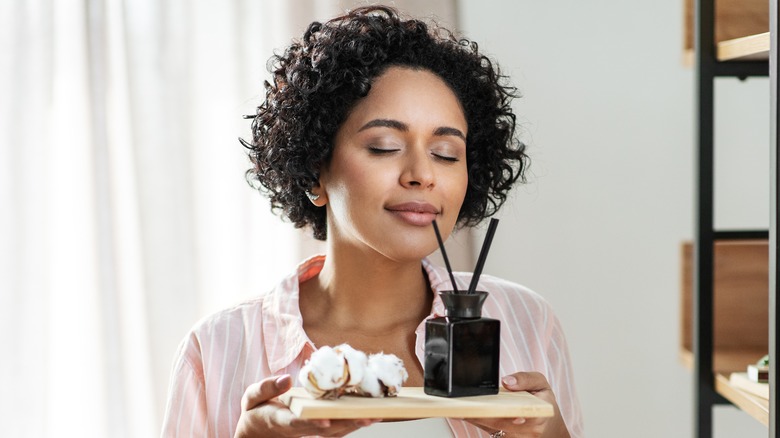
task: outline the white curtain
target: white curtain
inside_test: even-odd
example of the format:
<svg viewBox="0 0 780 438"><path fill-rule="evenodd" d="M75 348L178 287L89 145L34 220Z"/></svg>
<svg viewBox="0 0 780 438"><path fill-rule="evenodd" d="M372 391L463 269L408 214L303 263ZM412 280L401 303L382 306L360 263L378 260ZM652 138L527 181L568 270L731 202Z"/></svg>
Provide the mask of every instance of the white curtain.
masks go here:
<svg viewBox="0 0 780 438"><path fill-rule="evenodd" d="M273 49L284 46L312 20L328 18L359 2L334 1L76 0L0 0L0 436L150 437L158 434L167 386L169 368L177 343L200 317L271 287L303 257L321 248L269 212L266 200L249 188L242 173L250 165L236 137L249 135L249 123L240 116L253 113L262 96L262 81L267 78L265 64ZM390 3L417 16L437 16L443 23L455 23L454 0L406 1ZM463 264L472 257L469 235L458 238L452 255Z"/></svg>

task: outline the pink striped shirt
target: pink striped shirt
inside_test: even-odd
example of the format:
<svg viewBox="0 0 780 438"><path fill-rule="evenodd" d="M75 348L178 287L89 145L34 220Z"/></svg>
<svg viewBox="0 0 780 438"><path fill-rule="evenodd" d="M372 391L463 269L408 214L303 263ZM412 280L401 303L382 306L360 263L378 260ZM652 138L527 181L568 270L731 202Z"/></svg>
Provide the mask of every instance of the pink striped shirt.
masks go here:
<svg viewBox="0 0 780 438"><path fill-rule="evenodd" d="M295 273L284 279L276 288L257 298L219 312L198 322L180 345L172 372L162 437L233 437L241 411L240 402L246 387L266 377L287 373L295 377L305 361L316 348L305 333L298 304L299 284L317 275L323 267L324 256L316 256L303 262ZM519 371L538 371L546 376L556 396L561 413L572 437L583 437L582 415L576 394L566 342L560 325L547 302L536 293L516 284L483 274L480 279L479 289L491 293L483 308L483 316L501 320L500 376ZM436 291L451 289L449 278L445 270L432 264L427 259L422 262L435 295L431 316L444 315L444 307ZM454 437L488 437L487 433L464 421L447 419ZM415 353L422 367L424 359L424 321L416 329ZM470 281L471 273L455 273L459 287L466 288Z"/></svg>

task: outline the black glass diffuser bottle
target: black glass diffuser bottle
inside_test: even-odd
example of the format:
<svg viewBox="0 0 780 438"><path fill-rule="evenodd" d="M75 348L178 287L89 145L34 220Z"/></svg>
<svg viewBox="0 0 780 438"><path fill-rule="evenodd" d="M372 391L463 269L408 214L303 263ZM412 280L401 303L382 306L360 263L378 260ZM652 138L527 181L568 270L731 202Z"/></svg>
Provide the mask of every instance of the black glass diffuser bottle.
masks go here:
<svg viewBox="0 0 780 438"><path fill-rule="evenodd" d="M440 294L446 308L446 316L434 318L426 321L425 341L424 392L430 395L454 397L496 394L499 390L500 320L481 317L482 306L489 293L478 290L474 293L445 291Z"/></svg>

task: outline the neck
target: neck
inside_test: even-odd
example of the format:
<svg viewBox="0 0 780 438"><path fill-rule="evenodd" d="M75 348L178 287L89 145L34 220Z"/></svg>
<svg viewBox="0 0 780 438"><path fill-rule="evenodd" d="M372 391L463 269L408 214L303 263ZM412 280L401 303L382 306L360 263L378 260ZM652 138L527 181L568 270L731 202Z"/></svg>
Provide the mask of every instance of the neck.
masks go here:
<svg viewBox="0 0 780 438"><path fill-rule="evenodd" d="M329 246L328 255L322 270L318 276L302 285L302 293L306 293L308 304L308 319L338 329L380 333L395 329L406 329L410 326L417 326L430 312L432 297L420 260L394 261L372 251L356 251L352 248L346 250Z"/></svg>

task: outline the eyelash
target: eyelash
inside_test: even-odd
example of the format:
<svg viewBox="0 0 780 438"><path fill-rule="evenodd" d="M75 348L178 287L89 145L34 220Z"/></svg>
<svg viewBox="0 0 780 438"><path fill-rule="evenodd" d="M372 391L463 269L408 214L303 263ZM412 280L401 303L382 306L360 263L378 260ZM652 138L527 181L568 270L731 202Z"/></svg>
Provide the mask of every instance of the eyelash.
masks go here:
<svg viewBox="0 0 780 438"><path fill-rule="evenodd" d="M399 151L399 149L389 149L377 147L369 147L368 149L370 153L377 155L384 155L395 152Z"/></svg>
<svg viewBox="0 0 780 438"><path fill-rule="evenodd" d="M388 149L377 147L368 147L369 153L376 155L385 155L393 153L398 151L401 149ZM458 157L453 157L432 153L432 154L436 159L444 161L449 163L452 162L456 162L460 161Z"/></svg>
<svg viewBox="0 0 780 438"><path fill-rule="evenodd" d="M431 154L438 159L448 162L456 162L460 161L459 158L455 157L446 156L435 154Z"/></svg>

